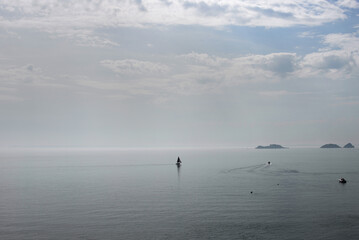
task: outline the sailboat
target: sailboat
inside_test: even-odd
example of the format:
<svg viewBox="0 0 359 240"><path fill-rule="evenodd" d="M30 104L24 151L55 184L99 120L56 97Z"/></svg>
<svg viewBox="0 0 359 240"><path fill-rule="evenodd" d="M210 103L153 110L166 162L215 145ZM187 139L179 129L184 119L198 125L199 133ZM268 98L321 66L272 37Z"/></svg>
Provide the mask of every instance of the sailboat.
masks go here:
<svg viewBox="0 0 359 240"><path fill-rule="evenodd" d="M178 156L176 164L178 167L181 166L182 161L181 161L179 157Z"/></svg>

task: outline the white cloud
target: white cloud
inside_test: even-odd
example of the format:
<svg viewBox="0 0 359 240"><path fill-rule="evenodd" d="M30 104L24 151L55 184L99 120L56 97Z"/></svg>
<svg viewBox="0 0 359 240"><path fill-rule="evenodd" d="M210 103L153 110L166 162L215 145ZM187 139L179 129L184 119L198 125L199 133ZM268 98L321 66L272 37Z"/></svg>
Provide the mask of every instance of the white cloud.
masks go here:
<svg viewBox="0 0 359 240"><path fill-rule="evenodd" d="M349 8L358 8L358 3L348 0L333 2L318 0L274 0L270 1L250 0L237 1L227 0L218 1L210 0L175 0L171 1L155 0L145 0L123 1L101 0L96 1L80 0L75 1L43 0L32 1L24 0L4 1L0 4L0 10L4 13L2 18L1 25L6 26L42 29L50 30L55 27L64 29L65 27L74 29L125 26L137 27L149 24L170 25L188 25L192 24L210 26L237 25L248 26L284 27L298 25L319 25L337 20L346 18L345 11Z"/></svg>
<svg viewBox="0 0 359 240"><path fill-rule="evenodd" d="M67 83L63 83L59 81L57 81L52 77L48 74L42 71L42 69L31 64L20 66L2 66L0 69L0 88L14 88L16 89L20 87L54 87L58 88L59 87L63 88L68 86Z"/></svg>
<svg viewBox="0 0 359 240"><path fill-rule="evenodd" d="M298 33L298 37L303 38L315 38L319 36L317 34L313 32L307 31L308 32L303 32L299 34Z"/></svg>
<svg viewBox="0 0 359 240"><path fill-rule="evenodd" d="M255 55L236 58L226 58L200 53L192 52L188 54L181 55L176 58L176 64L168 63L168 65L131 59L119 60L105 60L101 62L103 66L111 70L116 74L111 81L85 80L81 80L79 84L89 87L110 91L115 89L132 94L140 94L153 95L161 98L179 94L186 95L193 95L209 93L216 93L220 92L224 89L250 82L261 82L265 81L269 82L278 81L285 76L290 74L295 70L297 58L295 54L289 53L278 53L266 55Z"/></svg>
<svg viewBox="0 0 359 240"><path fill-rule="evenodd" d="M110 69L115 72L119 74L128 75L146 75L150 74L152 75L163 74L169 71L169 67L163 64L137 60L131 59L127 59L123 60L105 60L101 61L101 64L105 67Z"/></svg>
<svg viewBox="0 0 359 240"><path fill-rule="evenodd" d="M359 8L359 2L358 4L357 0L338 0L337 3L340 6L350 8Z"/></svg>
<svg viewBox="0 0 359 240"><path fill-rule="evenodd" d="M235 58L231 60L231 66L226 70L224 72L229 80L229 82L258 82L267 81L269 82L278 81L282 78L290 75L295 71L297 62L297 58L296 54L292 53L271 53L273 54L261 55L251 55L243 57Z"/></svg>
<svg viewBox="0 0 359 240"><path fill-rule="evenodd" d="M330 34L323 37L323 42L327 47L320 50L320 51L307 54L300 63L301 71L297 74L303 77L315 76L324 77L332 79L341 79L355 76L359 76L359 71L357 67L359 63L359 38L357 32L352 34Z"/></svg>
<svg viewBox="0 0 359 240"><path fill-rule="evenodd" d="M2 67L0 70L0 82L10 84L10 85L15 84L22 83L24 84L33 82L43 78L41 69L37 68L30 64L31 65L20 66L22 67L14 66Z"/></svg>
<svg viewBox="0 0 359 240"><path fill-rule="evenodd" d="M309 54L305 56L302 63L304 68L305 67L310 67L314 69L321 69L325 70L336 69L341 69L345 68L347 69L352 67L356 64L355 63L351 57L350 53L343 51L334 50L332 51L318 52Z"/></svg>
<svg viewBox="0 0 359 240"><path fill-rule="evenodd" d="M359 41L358 32L354 33L342 34L338 33L334 34L329 34L325 36L324 37L323 42L328 45L332 48L339 48L347 51L354 52L358 52L359 50Z"/></svg>
<svg viewBox="0 0 359 240"><path fill-rule="evenodd" d="M97 30L111 29L121 27L136 27L141 28L153 26L196 25L218 27L231 25L240 26L288 27L295 26L316 26L346 18L346 12L359 7L357 1L344 0L335 2L319 0L274 0L270 1L252 0L244 0L240 1L224 0L219 1L211 0L120 0L116 1L110 0L79 0L73 1L51 0L19 0L15 1L0 1L0 27L7 29L30 29L49 33L52 37L72 39L76 44L83 46L99 47L118 46L117 42L110 40L103 31Z"/></svg>
<svg viewBox="0 0 359 240"><path fill-rule="evenodd" d="M272 53L274 54L262 55L257 55L255 60L256 60L259 67L264 70L268 70L269 71L280 75L284 75L288 73L290 73L294 71L296 67L296 54L292 53Z"/></svg>
<svg viewBox="0 0 359 240"><path fill-rule="evenodd" d="M115 60L106 59L98 62L100 69L93 71L102 74L90 76L82 73L78 76L74 75L67 77L59 75L52 75L32 64L20 66L1 66L0 71L0 88L35 87L63 88L72 89L73 92L90 93L98 94L116 99L122 99L139 95L145 95L163 99L180 94L185 95L195 95L209 93L218 93L226 89L246 84L267 83L305 79L352 79L359 74L358 65L359 61L358 38L357 34L330 34L322 37L325 48L300 57L295 53L285 52L251 55L235 57L227 57L212 55L205 53L192 52L172 57L167 56L164 60L123 59ZM261 95L272 96L293 94L293 92L285 92L289 89L283 89L283 91L275 92L262 92ZM12 93L5 93L2 95L12 95Z"/></svg>
<svg viewBox="0 0 359 240"><path fill-rule="evenodd" d="M64 38L73 40L76 44L80 46L93 47L104 47L119 46L119 44L106 38L106 37L96 33L91 29L79 29L64 27L56 27L56 29L54 29L50 26L49 28L44 28L40 30L43 31L50 33L52 37L57 38Z"/></svg>
<svg viewBox="0 0 359 240"><path fill-rule="evenodd" d="M259 94L260 95L268 97L277 97L291 95L307 95L314 94L311 92L293 92L285 90L280 90L278 91L262 91L258 92Z"/></svg>
<svg viewBox="0 0 359 240"><path fill-rule="evenodd" d="M110 69L115 73L125 75L131 75L131 81L123 77L117 79L122 85L117 87L133 92L139 93L141 88L146 94L160 95L163 94L167 95L176 94L200 94L212 92L217 93L225 89L249 83L270 82L277 82L285 80L314 79L345 79L352 78L359 75L357 68L359 62L358 53L358 39L357 34L330 34L322 37L325 48L308 54L303 56L299 56L295 53L274 53L263 55L251 55L232 58L221 57L204 53L193 52L186 54L182 54L175 58L175 64L170 61L167 63L154 63L131 59L114 61L105 60L101 62L104 66ZM284 90L277 92L262 92L259 94L269 96L292 95L297 93ZM156 78L150 77L154 73L159 73Z"/></svg>
<svg viewBox="0 0 359 240"><path fill-rule="evenodd" d="M192 53L181 55L180 58L184 58L186 60L190 63L208 65L206 66L218 67L229 63L227 59L218 57L211 56L207 54L203 53L198 53L192 52Z"/></svg>

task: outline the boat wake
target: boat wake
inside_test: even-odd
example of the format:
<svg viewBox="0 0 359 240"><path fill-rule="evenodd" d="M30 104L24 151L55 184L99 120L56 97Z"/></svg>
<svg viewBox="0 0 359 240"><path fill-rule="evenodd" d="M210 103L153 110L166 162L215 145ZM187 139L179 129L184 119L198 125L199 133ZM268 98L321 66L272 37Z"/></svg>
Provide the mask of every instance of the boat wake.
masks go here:
<svg viewBox="0 0 359 240"><path fill-rule="evenodd" d="M301 173L297 170L293 169L278 169L274 170L271 166L273 164L256 164L258 165L253 165L244 167L234 168L224 171L226 173L232 173L244 171L248 173L256 173L273 175L277 175L294 174Z"/></svg>
<svg viewBox="0 0 359 240"><path fill-rule="evenodd" d="M341 172L304 172L293 169L276 169L271 167L271 164L256 164L258 165L253 165L249 166L234 168L228 170L222 171L225 173L234 173L238 172L255 173L265 174L272 175L284 175L293 174L314 175L346 175L359 174L359 171Z"/></svg>
<svg viewBox="0 0 359 240"><path fill-rule="evenodd" d="M228 173L232 172L241 171L243 170L247 172L254 172L258 170L263 168L267 168L269 166L266 164L257 164L259 165L254 165L243 167L235 168L227 170L224 172Z"/></svg>

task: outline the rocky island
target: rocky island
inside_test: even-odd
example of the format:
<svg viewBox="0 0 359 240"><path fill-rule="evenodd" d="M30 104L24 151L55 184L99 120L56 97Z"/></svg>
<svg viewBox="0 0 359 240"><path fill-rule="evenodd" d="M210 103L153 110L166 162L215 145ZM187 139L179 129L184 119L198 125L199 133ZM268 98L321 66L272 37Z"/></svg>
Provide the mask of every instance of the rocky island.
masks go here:
<svg viewBox="0 0 359 240"><path fill-rule="evenodd" d="M326 144L320 147L321 148L342 148L336 144L328 143L330 144Z"/></svg>
<svg viewBox="0 0 359 240"><path fill-rule="evenodd" d="M350 143L346 144L343 148L355 148L353 147L355 146Z"/></svg>
<svg viewBox="0 0 359 240"><path fill-rule="evenodd" d="M261 145L256 147L256 149L281 149L286 148L282 146L277 144L271 144L268 146L261 146Z"/></svg>

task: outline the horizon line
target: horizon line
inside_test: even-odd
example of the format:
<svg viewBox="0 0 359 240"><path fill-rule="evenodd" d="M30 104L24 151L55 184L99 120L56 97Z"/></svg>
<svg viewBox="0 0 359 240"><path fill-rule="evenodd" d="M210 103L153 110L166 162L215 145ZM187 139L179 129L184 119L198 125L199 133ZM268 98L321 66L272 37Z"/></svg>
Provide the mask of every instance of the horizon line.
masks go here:
<svg viewBox="0 0 359 240"><path fill-rule="evenodd" d="M118 151L151 150L175 150L179 149L188 150L209 150L214 149L212 150L229 149L254 149L260 145L254 146L245 146L223 145L215 145L197 146L199 145L191 146L153 146L149 147L147 146L131 147L109 146L66 146L58 145L56 146L0 146L0 150L58 150L81 151L87 150L98 151ZM286 145L282 147L289 148L319 148L323 145L316 145Z"/></svg>

